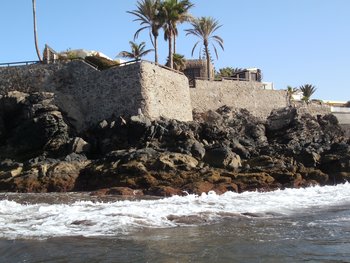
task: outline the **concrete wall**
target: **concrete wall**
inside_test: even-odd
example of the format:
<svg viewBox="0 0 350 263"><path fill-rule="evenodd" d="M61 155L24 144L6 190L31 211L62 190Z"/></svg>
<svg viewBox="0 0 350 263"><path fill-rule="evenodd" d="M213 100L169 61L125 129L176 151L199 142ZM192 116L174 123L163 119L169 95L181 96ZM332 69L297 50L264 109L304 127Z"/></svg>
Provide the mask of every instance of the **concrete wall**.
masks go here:
<svg viewBox="0 0 350 263"><path fill-rule="evenodd" d="M128 116L138 114L139 109L147 116L153 119L164 117L187 121L192 120L192 111L187 78L183 75L154 65L148 62L136 63L124 66L112 68L104 71L99 71L82 61L74 61L67 63L61 63L45 65L40 64L28 66L4 68L0 68L0 96L12 90L16 90L24 92L41 91L47 91L54 92L57 105L64 111L72 123L78 130L82 130L93 124L112 116Z"/></svg>
<svg viewBox="0 0 350 263"><path fill-rule="evenodd" d="M251 112L254 115L261 118L266 118L273 109L279 108L287 106L287 96L286 91L278 90L263 90L263 84L258 82L240 81L225 80L219 81L214 81L196 80L195 88L191 88L190 91L192 106L196 111L203 112L209 110L214 110L224 105L231 106L237 108L245 108Z"/></svg>

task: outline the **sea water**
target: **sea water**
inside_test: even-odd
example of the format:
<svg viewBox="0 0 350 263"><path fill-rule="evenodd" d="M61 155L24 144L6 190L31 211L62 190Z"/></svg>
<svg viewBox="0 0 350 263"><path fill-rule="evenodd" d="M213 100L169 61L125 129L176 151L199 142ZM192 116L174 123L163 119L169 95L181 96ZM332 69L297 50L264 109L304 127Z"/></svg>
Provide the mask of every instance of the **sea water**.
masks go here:
<svg viewBox="0 0 350 263"><path fill-rule="evenodd" d="M91 197L86 194L77 193L65 194L0 194L0 262L350 262L350 184L343 185L280 190L272 192L247 192L240 194L229 192L219 196L212 192L207 194L165 198L125 199L111 197L104 199Z"/></svg>

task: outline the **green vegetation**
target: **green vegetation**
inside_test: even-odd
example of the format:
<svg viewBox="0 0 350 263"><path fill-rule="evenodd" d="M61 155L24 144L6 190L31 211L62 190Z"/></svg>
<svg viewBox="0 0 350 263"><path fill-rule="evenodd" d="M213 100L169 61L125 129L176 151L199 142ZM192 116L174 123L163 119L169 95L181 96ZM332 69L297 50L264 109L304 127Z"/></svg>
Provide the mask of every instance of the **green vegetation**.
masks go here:
<svg viewBox="0 0 350 263"><path fill-rule="evenodd" d="M138 44L132 41L129 41L130 46L131 48L131 52L127 51L123 51L118 54L118 56L128 58L135 59L139 59L144 56L153 51L155 50L153 49L151 49L145 50L146 45L145 42L140 42L142 43Z"/></svg>
<svg viewBox="0 0 350 263"><path fill-rule="evenodd" d="M315 92L317 90L315 86L310 84L305 84L299 87L299 88L302 92L303 94L303 96L302 100L306 101L304 102L309 102L311 97Z"/></svg>
<svg viewBox="0 0 350 263"><path fill-rule="evenodd" d="M183 55L175 53L173 55L173 68L176 70L183 72L185 70L186 66L186 60ZM168 66L169 68L170 62L168 57L167 61L166 66Z"/></svg>
<svg viewBox="0 0 350 263"><path fill-rule="evenodd" d="M185 22L190 22L193 28L186 30L187 34L185 35L194 35L200 39L195 45L192 51L192 56L197 45L201 42L203 43L205 57L207 61L208 75L209 80L211 77L211 72L210 67L211 57L209 49L210 40L216 42L224 50L222 38L214 34L221 26L217 20L211 17L193 18L189 11L194 5L188 0L139 0L136 5L136 9L127 12L137 17L134 21L140 22L141 27L135 32L134 39L138 38L141 31L148 29L155 53L155 63L158 63L158 42L159 30L162 28L164 32L164 38L168 43L168 60L166 65L172 68L179 68L179 64L175 65L174 60L175 58L179 59L178 55L174 56L173 54L176 54L176 38L178 34L177 24ZM213 46L217 59L218 57L217 49L213 43Z"/></svg>
<svg viewBox="0 0 350 263"><path fill-rule="evenodd" d="M86 56L84 60L89 63L97 67L97 69L102 70L108 69L115 66L117 66L120 64L116 61L110 60L106 58L98 56Z"/></svg>
<svg viewBox="0 0 350 263"><path fill-rule="evenodd" d="M210 62L209 43L211 40L219 44L219 45L224 51L223 42L224 42L222 38L216 35L213 35L221 26L217 20L211 17L203 17L192 20L191 24L193 28L191 29L187 29L187 35L191 34L196 36L201 39L196 42L192 50L192 56L198 44L202 42L204 46L207 64L208 79L211 79ZM217 59L218 57L217 49L213 43L213 46Z"/></svg>
<svg viewBox="0 0 350 263"><path fill-rule="evenodd" d="M232 76L234 74L238 72L240 72L244 70L245 69L240 68L224 67L226 68L221 68L217 73L216 71L216 76L214 77L219 78L223 78L227 77L228 78Z"/></svg>
<svg viewBox="0 0 350 263"><path fill-rule="evenodd" d="M190 1L186 0L166 0L161 3L160 10L160 16L163 23L164 37L165 40L168 41L169 49L168 58L170 58L169 64L171 69L173 66L173 55L175 46L173 42L178 34L177 25L179 23L183 23L184 21L188 21L192 18L188 11L194 5Z"/></svg>
<svg viewBox="0 0 350 263"><path fill-rule="evenodd" d="M178 35L177 24L189 21L192 17L188 11L194 5L188 0L141 0L137 2L136 10L127 12L137 17L134 21L140 22L141 28L137 30L134 36L135 40L138 37L140 32L147 28L150 32L151 40L155 50L155 63L158 63L158 42L159 30L163 27L164 33L164 39L169 43L169 49L168 58L170 58L169 67L174 68L173 58L173 54L176 50L176 36Z"/></svg>
<svg viewBox="0 0 350 263"><path fill-rule="evenodd" d="M287 96L289 104L290 106L293 99L293 97L292 97L298 90L298 88L294 88L294 87L288 85L287 88Z"/></svg>
<svg viewBox="0 0 350 263"><path fill-rule="evenodd" d="M140 32L145 29L149 29L151 41L154 48L155 54L155 63L158 64L158 41L159 31L162 26L162 21L160 18L159 12L160 8L160 4L159 0L143 0L137 2L137 9L133 11L129 11L127 12L138 17L133 21L138 21L142 27L136 31L135 36L134 34L134 39L138 38Z"/></svg>

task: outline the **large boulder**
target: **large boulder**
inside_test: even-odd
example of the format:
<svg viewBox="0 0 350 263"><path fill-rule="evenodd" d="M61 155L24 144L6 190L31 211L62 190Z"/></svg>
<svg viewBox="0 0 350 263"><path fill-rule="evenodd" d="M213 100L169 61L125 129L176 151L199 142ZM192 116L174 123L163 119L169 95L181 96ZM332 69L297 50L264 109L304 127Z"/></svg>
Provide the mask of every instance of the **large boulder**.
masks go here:
<svg viewBox="0 0 350 263"><path fill-rule="evenodd" d="M54 94L44 92L28 94L17 92L10 92L0 100L0 117L1 121L0 142L0 158L28 159L40 155L44 153L50 155L58 155L63 153L69 140L69 128L62 114L54 103Z"/></svg>
<svg viewBox="0 0 350 263"><path fill-rule="evenodd" d="M215 147L207 149L203 161L214 167L220 168L235 169L241 167L241 159L239 155L231 151L232 150L228 147L224 147L220 146L219 147Z"/></svg>

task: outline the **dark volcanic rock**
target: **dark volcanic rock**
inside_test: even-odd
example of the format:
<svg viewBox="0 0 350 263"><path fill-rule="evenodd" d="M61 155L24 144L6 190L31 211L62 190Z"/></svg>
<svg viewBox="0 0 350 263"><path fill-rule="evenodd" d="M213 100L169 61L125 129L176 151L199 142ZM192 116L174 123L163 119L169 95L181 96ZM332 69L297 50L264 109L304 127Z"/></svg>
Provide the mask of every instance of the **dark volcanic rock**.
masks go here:
<svg viewBox="0 0 350 263"><path fill-rule="evenodd" d="M51 155L59 154L65 147L69 140L69 129L61 113L53 102L54 98L52 93L38 93L28 94L17 92L11 92L7 95L0 99L0 117L1 121L0 144L0 158L5 158L28 159L44 153Z"/></svg>
<svg viewBox="0 0 350 263"><path fill-rule="evenodd" d="M205 162L214 167L232 169L236 169L240 167L241 167L241 161L240 156L232 152L230 148L229 147L225 147L219 146L220 147L215 147L207 149L204 158L204 162Z"/></svg>
<svg viewBox="0 0 350 263"><path fill-rule="evenodd" d="M142 115L127 117L115 117L102 121L97 125L78 135L54 103L54 96L50 93L35 93L29 94L13 92L0 99L0 191L38 192L61 191L93 191L98 195L153 195L166 196L213 191L221 194L227 191L241 192L251 190L265 191L288 187L304 187L317 184L322 185L346 182L350 180L350 153L349 138L345 137L334 115L316 116L301 114L294 108L286 108L273 111L265 123L243 109L237 110L224 106L215 111L195 114L195 119L191 122L163 119L152 121Z"/></svg>

